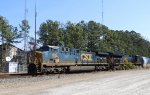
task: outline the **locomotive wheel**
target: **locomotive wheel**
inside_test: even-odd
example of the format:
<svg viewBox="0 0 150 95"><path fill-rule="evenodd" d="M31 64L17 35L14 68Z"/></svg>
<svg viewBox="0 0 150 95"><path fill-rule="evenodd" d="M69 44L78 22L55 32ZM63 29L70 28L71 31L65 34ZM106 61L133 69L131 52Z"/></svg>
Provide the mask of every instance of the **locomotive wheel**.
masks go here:
<svg viewBox="0 0 150 95"><path fill-rule="evenodd" d="M42 69L42 74L47 74L48 73L47 69Z"/></svg>
<svg viewBox="0 0 150 95"><path fill-rule="evenodd" d="M100 66L95 66L95 71L100 71Z"/></svg>
<svg viewBox="0 0 150 95"><path fill-rule="evenodd" d="M61 73L66 73L67 68L66 70L65 66L63 69L62 67Z"/></svg>
<svg viewBox="0 0 150 95"><path fill-rule="evenodd" d="M66 70L66 72L70 72L70 67L68 66Z"/></svg>

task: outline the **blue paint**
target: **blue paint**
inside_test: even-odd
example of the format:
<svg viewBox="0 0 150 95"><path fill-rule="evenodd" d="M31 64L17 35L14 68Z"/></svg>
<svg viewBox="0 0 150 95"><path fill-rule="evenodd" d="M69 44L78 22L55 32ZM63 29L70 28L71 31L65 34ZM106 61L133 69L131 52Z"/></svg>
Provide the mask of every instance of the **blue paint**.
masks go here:
<svg viewBox="0 0 150 95"><path fill-rule="evenodd" d="M67 61L75 63L78 62L82 63L81 62L85 63L83 62L87 63L87 60L82 60L81 57L82 54L91 54L92 56L91 55L92 60L88 60L88 62L96 62L95 52L94 54L94 52L90 52L82 51L78 49L70 48L63 47L51 46L44 46L42 47L38 50L42 51L43 57L43 62L47 63L48 62L51 60L52 60L56 57L58 57L60 60L60 62L64 62L63 61L67 62Z"/></svg>

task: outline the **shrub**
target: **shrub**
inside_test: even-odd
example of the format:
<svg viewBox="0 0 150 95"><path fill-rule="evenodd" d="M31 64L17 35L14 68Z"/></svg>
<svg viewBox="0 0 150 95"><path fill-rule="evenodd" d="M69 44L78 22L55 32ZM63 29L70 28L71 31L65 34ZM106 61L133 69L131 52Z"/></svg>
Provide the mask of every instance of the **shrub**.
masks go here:
<svg viewBox="0 0 150 95"><path fill-rule="evenodd" d="M134 63L129 62L125 62L123 65L123 67L125 70L134 69L136 67L132 64Z"/></svg>

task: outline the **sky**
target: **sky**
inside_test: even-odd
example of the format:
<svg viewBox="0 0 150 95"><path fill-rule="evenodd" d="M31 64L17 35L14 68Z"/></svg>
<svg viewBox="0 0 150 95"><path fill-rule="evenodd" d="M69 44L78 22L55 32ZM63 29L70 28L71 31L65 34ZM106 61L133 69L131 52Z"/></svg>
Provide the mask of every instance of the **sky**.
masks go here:
<svg viewBox="0 0 150 95"><path fill-rule="evenodd" d="M109 29L116 30L129 30L129 31L133 30L138 33L139 33L146 39L150 41L150 0L103 0L104 4L104 10L103 8L104 13L103 24L107 26ZM41 23L46 21L47 20L56 20L62 23L67 23L65 22L70 21L74 23L81 22L79 21L83 20L87 22L91 20L101 23L102 21L102 5L101 0L36 0L37 2L37 30L38 30ZM0 16L4 17L8 20L9 24L13 25L15 27L19 27L19 25L24 18L25 6L25 0L1 0L0 7ZM27 16L27 20L28 20L31 27L30 32L30 36L34 35L34 20L35 0L27 0L27 10L28 8Z"/></svg>

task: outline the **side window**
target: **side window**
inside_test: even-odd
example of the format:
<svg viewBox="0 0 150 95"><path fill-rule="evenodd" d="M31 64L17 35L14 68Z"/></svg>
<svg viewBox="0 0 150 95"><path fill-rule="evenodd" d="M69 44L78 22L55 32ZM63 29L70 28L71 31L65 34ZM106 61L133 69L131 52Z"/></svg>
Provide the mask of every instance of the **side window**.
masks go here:
<svg viewBox="0 0 150 95"><path fill-rule="evenodd" d="M68 48L66 48L65 54L68 55L70 54L70 49Z"/></svg>
<svg viewBox="0 0 150 95"><path fill-rule="evenodd" d="M69 52L69 48L66 48L66 52Z"/></svg>
<svg viewBox="0 0 150 95"><path fill-rule="evenodd" d="M66 51L65 50L64 46L63 48L62 46L62 52Z"/></svg>

